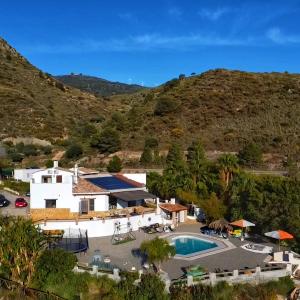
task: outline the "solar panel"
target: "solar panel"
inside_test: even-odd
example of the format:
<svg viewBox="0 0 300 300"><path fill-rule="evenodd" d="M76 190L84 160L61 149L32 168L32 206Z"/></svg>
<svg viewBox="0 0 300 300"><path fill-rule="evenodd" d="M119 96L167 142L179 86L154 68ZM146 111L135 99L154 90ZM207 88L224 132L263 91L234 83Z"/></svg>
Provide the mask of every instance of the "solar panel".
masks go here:
<svg viewBox="0 0 300 300"><path fill-rule="evenodd" d="M107 176L109 177L105 177L87 178L88 182L89 181L93 184L100 187L101 188L103 188L107 190L111 190L128 189L135 188L135 186L120 179L113 176Z"/></svg>

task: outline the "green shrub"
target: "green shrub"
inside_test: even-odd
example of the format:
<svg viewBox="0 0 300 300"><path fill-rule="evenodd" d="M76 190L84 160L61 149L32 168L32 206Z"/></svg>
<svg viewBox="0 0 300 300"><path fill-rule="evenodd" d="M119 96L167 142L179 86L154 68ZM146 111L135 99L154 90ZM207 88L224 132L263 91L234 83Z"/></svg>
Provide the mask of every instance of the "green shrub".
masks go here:
<svg viewBox="0 0 300 300"><path fill-rule="evenodd" d="M145 166L151 164L153 161L153 156L151 148L147 146L148 147L145 147L141 155L140 159L140 163Z"/></svg>
<svg viewBox="0 0 300 300"><path fill-rule="evenodd" d="M154 114L159 116L163 116L169 113L176 111L180 104L181 103L177 100L167 97L162 97L158 99L154 110Z"/></svg>
<svg viewBox="0 0 300 300"><path fill-rule="evenodd" d="M22 153L23 151L23 153L26 157L31 156L36 156L38 153L37 148L36 146L32 144L27 144L29 145L24 145L23 149Z"/></svg>
<svg viewBox="0 0 300 300"><path fill-rule="evenodd" d="M97 148L100 152L101 153L113 153L121 149L121 144L120 137L117 131L111 128L105 128L101 133L92 137L90 142L91 146Z"/></svg>
<svg viewBox="0 0 300 300"><path fill-rule="evenodd" d="M50 146L45 146L41 148L41 149L45 155L50 155L52 152L52 147Z"/></svg>
<svg viewBox="0 0 300 300"><path fill-rule="evenodd" d="M147 137L145 140L145 147L155 148L159 146L157 145L159 144L157 139L153 137Z"/></svg>
<svg viewBox="0 0 300 300"><path fill-rule="evenodd" d="M76 264L77 260L76 256L73 254L65 251L61 249L51 249L49 250L45 250L39 258L37 262L36 271L34 278L34 283L38 288L42 288L48 284L57 284L63 280L69 275L70 275L72 271Z"/></svg>
<svg viewBox="0 0 300 300"><path fill-rule="evenodd" d="M73 159L78 158L82 155L83 151L82 146L78 144L74 144L70 145L67 149L65 153L65 157L68 159Z"/></svg>
<svg viewBox="0 0 300 300"><path fill-rule="evenodd" d="M117 156L113 156L111 160L109 162L107 166L107 171L112 173L116 173L121 171L122 169L122 163L121 159Z"/></svg>
<svg viewBox="0 0 300 300"><path fill-rule="evenodd" d="M52 168L53 166L53 161L51 160L47 160L45 163L46 168Z"/></svg>
<svg viewBox="0 0 300 300"><path fill-rule="evenodd" d="M260 165L262 161L262 151L259 145L252 143L248 143L250 144L245 145L245 147L239 151L238 156L239 160L241 164L250 167L254 167Z"/></svg>
<svg viewBox="0 0 300 300"><path fill-rule="evenodd" d="M14 162L22 162L23 158L23 155L19 153L15 152L11 152L13 153L9 153L9 155L8 155L10 159Z"/></svg>

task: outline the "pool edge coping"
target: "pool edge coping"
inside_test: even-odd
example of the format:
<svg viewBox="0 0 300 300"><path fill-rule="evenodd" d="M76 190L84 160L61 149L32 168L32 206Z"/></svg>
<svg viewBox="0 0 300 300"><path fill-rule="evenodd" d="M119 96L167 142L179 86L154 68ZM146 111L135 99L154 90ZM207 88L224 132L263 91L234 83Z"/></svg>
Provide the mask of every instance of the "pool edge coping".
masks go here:
<svg viewBox="0 0 300 300"><path fill-rule="evenodd" d="M170 238L183 235L197 237L204 240L211 240L215 242L218 246L218 247L206 250L200 251L203 253L197 254L198 253L197 251L195 255L189 255L185 256L176 254L173 258L175 259L182 260L187 260L189 261L202 258L208 256L228 251L236 248L236 246L228 240L206 235L201 233L183 232L172 232L159 237L162 238Z"/></svg>

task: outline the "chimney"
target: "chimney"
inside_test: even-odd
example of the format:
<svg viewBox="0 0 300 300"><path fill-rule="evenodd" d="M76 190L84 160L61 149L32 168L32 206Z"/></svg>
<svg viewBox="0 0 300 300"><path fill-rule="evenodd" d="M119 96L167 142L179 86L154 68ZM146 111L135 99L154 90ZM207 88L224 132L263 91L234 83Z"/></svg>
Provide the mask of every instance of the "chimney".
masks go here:
<svg viewBox="0 0 300 300"><path fill-rule="evenodd" d="M171 204L175 204L175 198L171 198L170 201Z"/></svg>
<svg viewBox="0 0 300 300"><path fill-rule="evenodd" d="M77 184L78 182L78 164L75 164L74 171L74 183Z"/></svg>
<svg viewBox="0 0 300 300"><path fill-rule="evenodd" d="M160 200L157 196L156 201L156 214L160 214L161 212L160 205L159 207L160 201Z"/></svg>
<svg viewBox="0 0 300 300"><path fill-rule="evenodd" d="M53 162L53 168L58 168L58 162L59 161L55 160Z"/></svg>

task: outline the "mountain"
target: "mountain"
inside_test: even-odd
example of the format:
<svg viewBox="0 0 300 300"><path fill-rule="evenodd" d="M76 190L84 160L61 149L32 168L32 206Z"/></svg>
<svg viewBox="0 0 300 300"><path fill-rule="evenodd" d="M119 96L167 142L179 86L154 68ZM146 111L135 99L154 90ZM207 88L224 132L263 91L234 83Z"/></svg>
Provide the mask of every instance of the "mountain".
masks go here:
<svg viewBox="0 0 300 300"><path fill-rule="evenodd" d="M128 96L126 101L122 95L122 102L130 104L124 117L128 124L122 132L124 148L142 148L145 136L155 136L163 147L174 141L180 143L185 149L194 138L200 138L208 149L237 151L248 141L254 142L262 146L264 151L285 152L300 146L300 75L284 73L253 73L219 69L208 71L196 76L186 77L171 80L158 88Z"/></svg>
<svg viewBox="0 0 300 300"><path fill-rule="evenodd" d="M255 73L217 69L189 77L181 76L153 89L144 89L134 93L102 97L79 90L63 83L33 66L13 48L0 38L0 139L8 137L33 137L49 140L60 138L73 137L78 124L93 124L100 129L104 126L117 128L121 136L123 150L142 150L146 136L158 138L160 148L165 149L172 142L177 142L185 149L195 138L201 138L207 150L237 151L249 140L262 146L264 151L287 153L288 150L300 149L300 75L284 73Z"/></svg>
<svg viewBox="0 0 300 300"><path fill-rule="evenodd" d="M0 117L1 121L0 132L0 138L20 136L32 136L44 139L49 139L68 136L75 123L84 120L94 119L103 114L108 108L107 102L100 97L66 86L62 83L53 78L50 74L45 73L35 67L31 64L4 40L0 38Z"/></svg>
<svg viewBox="0 0 300 300"><path fill-rule="evenodd" d="M131 85L118 82L112 82L101 78L90 76L79 74L71 74L67 75L55 76L55 78L63 83L63 84L80 89L80 90L84 91L98 95L105 96L109 96L119 94L128 94L136 92L146 88L141 86L133 84Z"/></svg>

